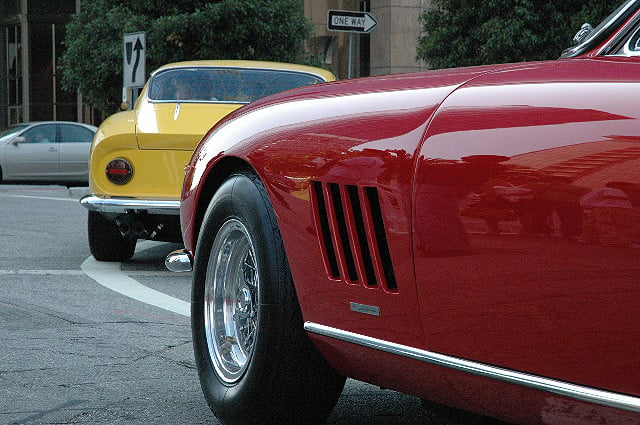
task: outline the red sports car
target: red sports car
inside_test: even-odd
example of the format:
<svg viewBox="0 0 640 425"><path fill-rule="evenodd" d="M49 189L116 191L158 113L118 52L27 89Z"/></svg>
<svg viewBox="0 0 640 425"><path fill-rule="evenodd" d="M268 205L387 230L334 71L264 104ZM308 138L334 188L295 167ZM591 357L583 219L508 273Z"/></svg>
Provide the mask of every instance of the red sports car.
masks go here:
<svg viewBox="0 0 640 425"><path fill-rule="evenodd" d="M166 259L170 269L189 269L193 260L192 320L195 355L204 394L214 413L226 424L307 424L325 421L348 377L515 423L578 424L640 424L640 0L627 1L558 60L445 70L344 81L285 92L250 104L221 121L205 136L187 167L181 203L181 219L186 251L172 254Z"/></svg>

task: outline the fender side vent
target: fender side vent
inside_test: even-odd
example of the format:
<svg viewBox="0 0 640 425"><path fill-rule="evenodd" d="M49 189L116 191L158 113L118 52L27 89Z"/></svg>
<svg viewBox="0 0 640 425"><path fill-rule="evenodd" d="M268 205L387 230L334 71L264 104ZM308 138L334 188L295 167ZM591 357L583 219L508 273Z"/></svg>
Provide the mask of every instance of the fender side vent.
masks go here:
<svg viewBox="0 0 640 425"><path fill-rule="evenodd" d="M363 262L367 284L373 286L377 285L377 281L368 241L367 240L367 234L357 186L349 185L347 188L349 198L353 211L353 218L355 223L358 243Z"/></svg>
<svg viewBox="0 0 640 425"><path fill-rule="evenodd" d="M397 284L390 255L383 218L378 193L377 189L369 187L365 189L370 205L374 228L384 273L386 282L388 289L393 290L397 290Z"/></svg>
<svg viewBox="0 0 640 425"><path fill-rule="evenodd" d="M389 291L397 292L397 284L391 260L381 207L377 189L373 187L359 187L355 185L341 185L334 183L324 184L318 181L311 181L311 195L314 215L328 276L333 279L342 279L349 283L373 287L381 286Z"/></svg>
<svg viewBox="0 0 640 425"><path fill-rule="evenodd" d="M324 194L321 183L317 181L312 181L311 187L312 189L312 196L316 210L315 215L320 232L322 236L321 242L325 259L325 263L328 269L328 274L335 279L339 278L340 276L336 254L329 228L329 221Z"/></svg>
<svg viewBox="0 0 640 425"><path fill-rule="evenodd" d="M338 231L338 239L342 248L341 253L343 256L349 281L354 282L358 281L358 276L350 238L351 235L348 228L347 220L341 194L341 189L339 185L334 183L329 183L329 189L332 209L334 213Z"/></svg>

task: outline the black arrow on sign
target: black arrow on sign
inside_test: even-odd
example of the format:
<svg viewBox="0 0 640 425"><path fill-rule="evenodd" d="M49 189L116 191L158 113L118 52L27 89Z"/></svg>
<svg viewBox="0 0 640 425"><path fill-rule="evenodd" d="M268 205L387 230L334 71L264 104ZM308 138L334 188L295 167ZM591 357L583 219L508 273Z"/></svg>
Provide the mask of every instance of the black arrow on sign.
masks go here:
<svg viewBox="0 0 640 425"><path fill-rule="evenodd" d="M136 57L132 70L132 83L135 83L135 79L138 65L139 65L141 54L141 52L143 49L142 43L138 37L136 43L134 47L134 51L136 52Z"/></svg>

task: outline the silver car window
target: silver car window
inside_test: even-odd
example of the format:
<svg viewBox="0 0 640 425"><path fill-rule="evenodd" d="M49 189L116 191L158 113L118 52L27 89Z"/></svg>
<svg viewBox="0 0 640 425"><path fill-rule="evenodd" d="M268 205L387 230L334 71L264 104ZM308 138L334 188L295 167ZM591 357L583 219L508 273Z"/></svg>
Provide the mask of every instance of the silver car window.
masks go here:
<svg viewBox="0 0 640 425"><path fill-rule="evenodd" d="M25 139L26 143L56 143L56 128L55 124L43 124L41 125L37 125L28 129L22 135Z"/></svg>
<svg viewBox="0 0 640 425"><path fill-rule="evenodd" d="M15 125L3 130L0 130L0 140L3 140L12 139L25 128L29 126L27 125Z"/></svg>
<svg viewBox="0 0 640 425"><path fill-rule="evenodd" d="M60 138L59 142L64 143L91 143L94 133L88 129L81 126L75 125L64 125L60 125Z"/></svg>

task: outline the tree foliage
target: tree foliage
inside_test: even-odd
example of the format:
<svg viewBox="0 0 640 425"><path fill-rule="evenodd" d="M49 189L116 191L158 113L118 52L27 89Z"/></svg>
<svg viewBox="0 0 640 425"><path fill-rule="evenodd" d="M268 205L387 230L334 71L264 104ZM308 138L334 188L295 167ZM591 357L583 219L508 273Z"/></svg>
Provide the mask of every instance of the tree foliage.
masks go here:
<svg viewBox="0 0 640 425"><path fill-rule="evenodd" d="M471 2L463 0L432 0L433 8L423 13L420 18L422 34L418 42L418 58L425 61L433 68L440 68L551 59L559 57L562 50L571 45L572 38L583 22L591 22L594 26L616 7L608 0L589 0L577 2L573 0L490 0L479 2Z"/></svg>
<svg viewBox="0 0 640 425"><path fill-rule="evenodd" d="M82 0L80 13L73 16L67 27L64 52L60 61L63 74L63 87L68 90L80 92L87 101L107 112L115 110L120 103L122 82L123 38L124 33L145 31L147 39L146 67L147 73L166 63L187 60L216 59L236 59L269 60L288 62L308 62L304 49L304 42L310 35L311 25L305 20L300 0L220 0L215 2L200 0L149 0L141 1L119 0Z"/></svg>

